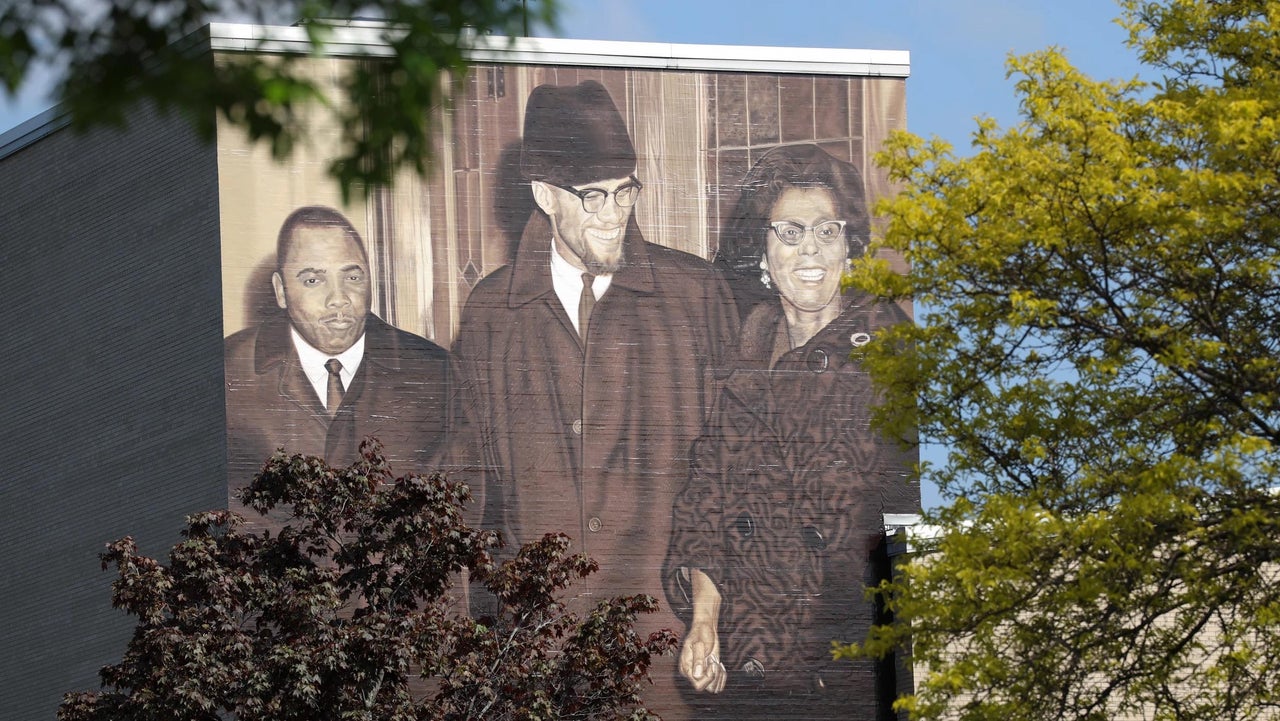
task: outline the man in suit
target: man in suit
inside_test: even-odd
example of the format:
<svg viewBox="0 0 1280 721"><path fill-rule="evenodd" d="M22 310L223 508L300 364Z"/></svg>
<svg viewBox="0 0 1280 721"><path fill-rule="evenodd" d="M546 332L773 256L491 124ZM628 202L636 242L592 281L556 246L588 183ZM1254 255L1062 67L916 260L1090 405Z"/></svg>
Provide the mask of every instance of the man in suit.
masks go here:
<svg viewBox="0 0 1280 721"><path fill-rule="evenodd" d="M706 381L731 347L738 323L730 291L711 265L700 258L646 241L631 214L641 194L636 153L622 117L603 85L592 80L573 87L539 86L527 100L521 167L536 203L511 263L484 278L469 296L451 353L475 463L484 473L471 487L483 501L482 527L501 529L510 549L550 532L564 532L574 539L573 551L586 553L599 563L599 573L574 584L570 608L583 612L609 596L644 593L663 598L662 568L670 535L673 497L688 477L690 444L699 435L711 393ZM644 696L648 706L670 721L689 716L675 691L674 658L656 659L651 675L657 685ZM666 607L637 621L642 635L664 627L681 633L682 623Z"/></svg>
<svg viewBox="0 0 1280 721"><path fill-rule="evenodd" d="M366 435L379 439L396 472L425 471L444 440L449 371L446 351L428 340L394 328L370 312L372 292L369 262L361 238L348 219L332 208L314 206L297 209L284 221L277 238L277 267L271 281L280 313L257 326L234 334L225 340L225 373L230 487L246 484L276 449L324 457L333 466L346 466L359 458L359 445Z"/></svg>

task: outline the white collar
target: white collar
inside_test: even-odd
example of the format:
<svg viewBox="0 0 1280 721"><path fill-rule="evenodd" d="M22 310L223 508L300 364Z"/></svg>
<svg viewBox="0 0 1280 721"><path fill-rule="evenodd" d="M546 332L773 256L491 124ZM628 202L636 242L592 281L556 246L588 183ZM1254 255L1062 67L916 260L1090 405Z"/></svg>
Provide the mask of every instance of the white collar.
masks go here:
<svg viewBox="0 0 1280 721"><path fill-rule="evenodd" d="M553 288L575 330L578 330L578 309L583 286L582 275L585 271L575 267L561 255L556 246L554 235L551 242L552 248L550 264ZM595 276L592 286L593 293L598 301L603 296L611 284L612 274Z"/></svg>
<svg viewBox="0 0 1280 721"><path fill-rule="evenodd" d="M344 389L349 388L353 378L362 363L365 345L364 332L351 347L337 355L331 355L323 352L308 343L291 324L290 334L302 368L323 405L328 391L328 372L324 365L330 358L336 358L343 366L339 373Z"/></svg>

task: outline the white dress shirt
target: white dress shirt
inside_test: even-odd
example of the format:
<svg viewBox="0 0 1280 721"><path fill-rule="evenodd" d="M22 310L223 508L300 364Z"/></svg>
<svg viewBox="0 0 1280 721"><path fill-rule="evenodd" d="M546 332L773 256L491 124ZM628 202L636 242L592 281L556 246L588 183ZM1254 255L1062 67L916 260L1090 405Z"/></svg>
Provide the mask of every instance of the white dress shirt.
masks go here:
<svg viewBox="0 0 1280 721"><path fill-rule="evenodd" d="M327 354L312 346L291 325L290 334L303 370L323 405L327 405L328 383L329 373L324 364L331 358L336 358L342 365L339 375L345 391L348 388L363 359L365 343L365 333L361 335L351 347L336 356Z"/></svg>
<svg viewBox="0 0 1280 721"><path fill-rule="evenodd" d="M583 287L582 274L586 272L575 267L560 255L553 237L552 242L551 269L553 288L575 330L580 333L578 326L578 308ZM612 282L612 274L595 276L591 289L597 301L602 297Z"/></svg>

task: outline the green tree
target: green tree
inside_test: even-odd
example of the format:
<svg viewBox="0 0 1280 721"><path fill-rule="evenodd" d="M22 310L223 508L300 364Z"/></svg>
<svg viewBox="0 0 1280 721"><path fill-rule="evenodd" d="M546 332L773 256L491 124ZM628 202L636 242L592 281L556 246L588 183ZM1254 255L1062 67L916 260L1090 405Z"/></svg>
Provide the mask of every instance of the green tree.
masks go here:
<svg viewBox="0 0 1280 721"><path fill-rule="evenodd" d="M102 669L104 691L67 694L57 716L63 721L154 720L212 721L233 717L241 721L590 719L647 718L639 696L653 655L670 652L676 640L668 630L641 640L632 629L637 614L654 611L657 601L645 595L603 601L583 619L565 610L556 597L572 580L593 573L597 565L582 555L567 556L568 538L552 535L523 547L515 558L497 567L489 553L499 542L495 532L471 529L461 520L467 489L438 475L393 479L376 443L365 443L363 460L342 471L330 468L320 459L276 454L240 499L261 513L283 508L290 519L281 529L251 531L233 512L217 511L193 515L166 565L138 554L130 537L109 545L102 564L118 568L112 603L139 619L122 661ZM472 583L484 584L498 599L496 615L471 619L450 587L464 567L470 567Z"/></svg>
<svg viewBox="0 0 1280 721"><path fill-rule="evenodd" d="M0 88L14 93L40 65L57 68L62 76L54 94L77 129L124 123L127 111L141 100L185 114L204 138L212 138L220 121L242 126L254 141L268 143L275 157L285 159L307 128L300 109L313 102L335 108L344 139L329 170L345 193L389 183L401 167L424 173L432 155L429 113L447 101L449 80L458 80L466 69L465 52L471 37L493 33L515 37L539 27L554 27L557 0L270 0L263 2L240 0L102 0L13 0L0 6ZM387 23L380 33L391 53L355 67L342 81L341 97L331 98L299 68L300 55L273 55L245 52L220 63L198 50L201 31L212 21L300 24L305 30L315 53L322 53L334 27L359 18L374 18Z"/></svg>
<svg viewBox="0 0 1280 721"><path fill-rule="evenodd" d="M881 420L900 432L915 426L950 449L944 464L933 471L945 504L928 518L940 534L881 591L897 622L877 629L860 651L878 653L908 646L919 671L917 693L899 702L918 719L1245 719L1274 717L1280 704L1280 493L1280 128L1280 3L1273 0L1126 0L1121 6L1131 45L1159 82L1101 82L1085 76L1054 49L1010 60L1021 106L1019 123L1006 130L980 120L969 157L957 158L944 143L898 135L881 158L906 191L880 208L890 219L882 244L903 251L912 267L898 277L873 260L856 269L854 281L891 296L913 298L923 310L915 327L896 330L867 361L888 390Z"/></svg>

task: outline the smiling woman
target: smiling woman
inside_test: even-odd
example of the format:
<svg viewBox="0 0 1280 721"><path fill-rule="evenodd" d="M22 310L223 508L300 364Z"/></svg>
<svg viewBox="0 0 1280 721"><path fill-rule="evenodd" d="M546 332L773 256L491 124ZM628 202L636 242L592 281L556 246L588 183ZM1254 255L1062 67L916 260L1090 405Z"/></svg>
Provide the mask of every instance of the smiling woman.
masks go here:
<svg viewBox="0 0 1280 721"><path fill-rule="evenodd" d="M680 671L696 690L710 693L727 718L874 718L885 709L889 669L870 662L831 661L830 641L862 641L877 614L863 593L881 574L882 513L914 513L919 507L919 487L909 480L916 457L868 430L874 391L855 354L881 328L907 319L898 308L862 294L841 295L840 282L850 256L861 255L869 224L861 179L855 167L812 145L782 146L765 153L746 177L736 215L724 234L720 261L737 271L740 300L748 307L734 368L720 381L718 407L693 449L691 479L676 499L668 594L689 624L679 660Z"/></svg>
<svg viewBox="0 0 1280 721"><path fill-rule="evenodd" d="M761 261L762 278L772 270L771 278L777 285L787 323L791 347L801 345L838 316L841 308L840 280L850 256L845 237L846 220L836 218L837 212L832 194L824 188L786 188L774 204L770 219L766 255Z"/></svg>
<svg viewBox="0 0 1280 721"><path fill-rule="evenodd" d="M839 315L839 280L848 259L862 255L870 229L862 177L854 165L836 158L813 144L775 147L762 155L743 180L741 196L721 235L717 262L728 271L739 307L746 316L752 307L781 297L791 325L802 324L816 330Z"/></svg>

